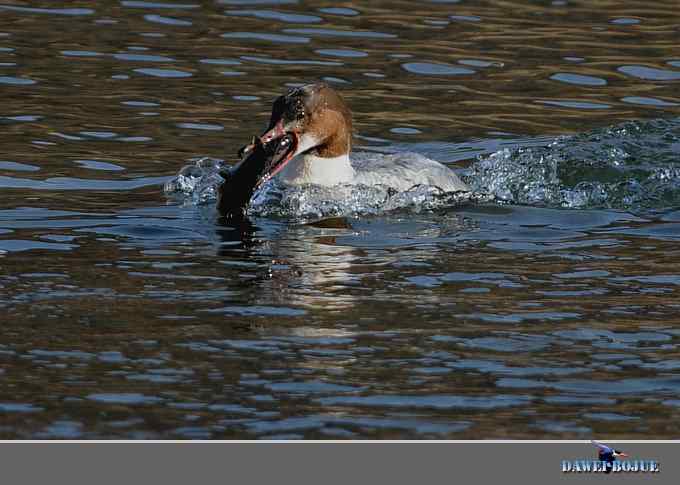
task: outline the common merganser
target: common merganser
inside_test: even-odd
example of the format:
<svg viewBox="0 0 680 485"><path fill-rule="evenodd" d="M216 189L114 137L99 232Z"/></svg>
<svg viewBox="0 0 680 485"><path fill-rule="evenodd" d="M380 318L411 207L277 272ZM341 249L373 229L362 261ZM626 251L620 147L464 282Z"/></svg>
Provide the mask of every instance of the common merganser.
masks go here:
<svg viewBox="0 0 680 485"><path fill-rule="evenodd" d="M339 93L325 83L314 83L295 88L274 100L269 126L257 140L241 149L242 162L232 171L225 173L224 178L228 181L219 189L220 207L236 207L228 200L231 189L245 194L277 175L282 183L289 186L302 186L310 184L329 187L341 184L374 186L380 185L401 193L419 185L436 187L445 192L471 191L453 171L440 163L421 156L401 157L397 155L376 157L351 161L352 114L348 106ZM259 178L254 187L244 187L238 180L250 180L256 171ZM241 177L242 173L253 163L257 170L248 170L248 177Z"/></svg>

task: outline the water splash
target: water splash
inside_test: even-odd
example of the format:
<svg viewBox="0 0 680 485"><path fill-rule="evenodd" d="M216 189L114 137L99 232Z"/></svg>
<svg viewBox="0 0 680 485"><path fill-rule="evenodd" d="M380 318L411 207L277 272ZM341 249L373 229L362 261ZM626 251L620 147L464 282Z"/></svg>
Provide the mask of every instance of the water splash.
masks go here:
<svg viewBox="0 0 680 485"><path fill-rule="evenodd" d="M299 220L312 220L322 218L343 216L374 215L400 210L408 210L416 212L453 206L470 201L473 194L458 192L447 192L435 186L418 185L401 192L385 185L358 185L346 184L329 187L310 185L292 187L283 185L275 179L268 182L254 194L248 209L248 214L255 217L289 218ZM214 202L217 198L217 191L223 180L218 172L225 167L224 161L207 157L192 160L192 163L182 168L177 176L167 182L163 188L166 194L184 199L188 203L200 205ZM374 154L357 154L362 163L371 157L382 156Z"/></svg>
<svg viewBox="0 0 680 485"><path fill-rule="evenodd" d="M227 166L223 160L209 157L198 158L190 159L191 164L185 166L179 171L178 175L167 181L164 187L164 192L170 196L176 196L186 199L195 205L200 205L212 202L217 199L217 189L223 182L223 178L218 173Z"/></svg>
<svg viewBox="0 0 680 485"><path fill-rule="evenodd" d="M376 215L401 210L418 212L453 206L469 201L470 194L458 192L445 192L437 187L420 185L399 193L392 188L382 185L356 185L346 184L327 187L313 185L289 187L273 182L253 196L249 210L249 214L262 217L280 217L307 220L322 218L343 216Z"/></svg>
<svg viewBox="0 0 680 485"><path fill-rule="evenodd" d="M481 157L471 167L465 177L468 184L475 192L490 194L499 202L566 208L602 208L638 211L669 208L680 205L680 119L636 121L572 136L561 137L544 147L505 149L485 157Z"/></svg>
<svg viewBox="0 0 680 485"><path fill-rule="evenodd" d="M387 186L341 185L329 188L319 186L285 187L272 180L254 195L248 212L253 216L304 219L356 215L373 215L399 210L421 211L450 207L470 202L493 202L537 206L584 209L603 208L641 212L680 207L680 118L632 122L571 136L560 137L543 146L507 148L477 159L463 176L473 193L447 193L433 186L416 186L404 192L397 192ZM217 196L217 188L222 182L219 172L225 161L209 158L202 158L183 168L177 176L165 185L167 194L178 194L197 205L213 202ZM356 153L355 157L357 164L381 155L371 153ZM400 160L407 155L400 153Z"/></svg>

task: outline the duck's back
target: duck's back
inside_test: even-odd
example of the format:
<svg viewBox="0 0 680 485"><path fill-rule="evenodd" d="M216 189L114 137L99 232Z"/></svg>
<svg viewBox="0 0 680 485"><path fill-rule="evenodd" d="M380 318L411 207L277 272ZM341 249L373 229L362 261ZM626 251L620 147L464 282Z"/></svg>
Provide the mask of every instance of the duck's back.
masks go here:
<svg viewBox="0 0 680 485"><path fill-rule="evenodd" d="M356 173L354 183L368 185L385 185L399 191L404 191L418 185L435 186L446 192L465 191L470 191L466 184L449 168L440 163L415 153L381 154L358 153L352 155L352 164Z"/></svg>

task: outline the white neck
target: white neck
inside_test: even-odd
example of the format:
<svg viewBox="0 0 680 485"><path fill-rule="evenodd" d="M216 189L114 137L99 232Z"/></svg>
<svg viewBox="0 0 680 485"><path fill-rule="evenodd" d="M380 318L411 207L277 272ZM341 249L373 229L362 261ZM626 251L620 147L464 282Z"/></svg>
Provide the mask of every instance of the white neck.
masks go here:
<svg viewBox="0 0 680 485"><path fill-rule="evenodd" d="M347 154L331 158L324 158L309 154L302 154L293 158L281 172L280 177L283 182L290 185L296 185L313 184L325 186L330 186L341 184L352 183L355 176L355 172L351 164Z"/></svg>

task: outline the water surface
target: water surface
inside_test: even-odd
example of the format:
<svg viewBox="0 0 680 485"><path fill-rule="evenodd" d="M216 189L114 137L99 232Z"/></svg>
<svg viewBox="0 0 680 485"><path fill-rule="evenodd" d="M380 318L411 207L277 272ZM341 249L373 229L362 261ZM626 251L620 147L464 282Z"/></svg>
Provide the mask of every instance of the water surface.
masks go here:
<svg viewBox="0 0 680 485"><path fill-rule="evenodd" d="M0 437L5 438L306 438L315 439L376 438L675 438L680 400L680 269L680 169L680 72L677 47L679 16L676 1L507 2L218 2L60 2L7 3L0 6L0 126L0 314L4 329L0 341ZM488 199L455 205L417 206L309 223L277 213L234 228L219 224L212 204L164 196L161 186L183 166L202 156L233 162L237 149L265 126L272 99L293 85L323 79L340 89L354 111L357 151L384 153L416 152L451 165Z"/></svg>

